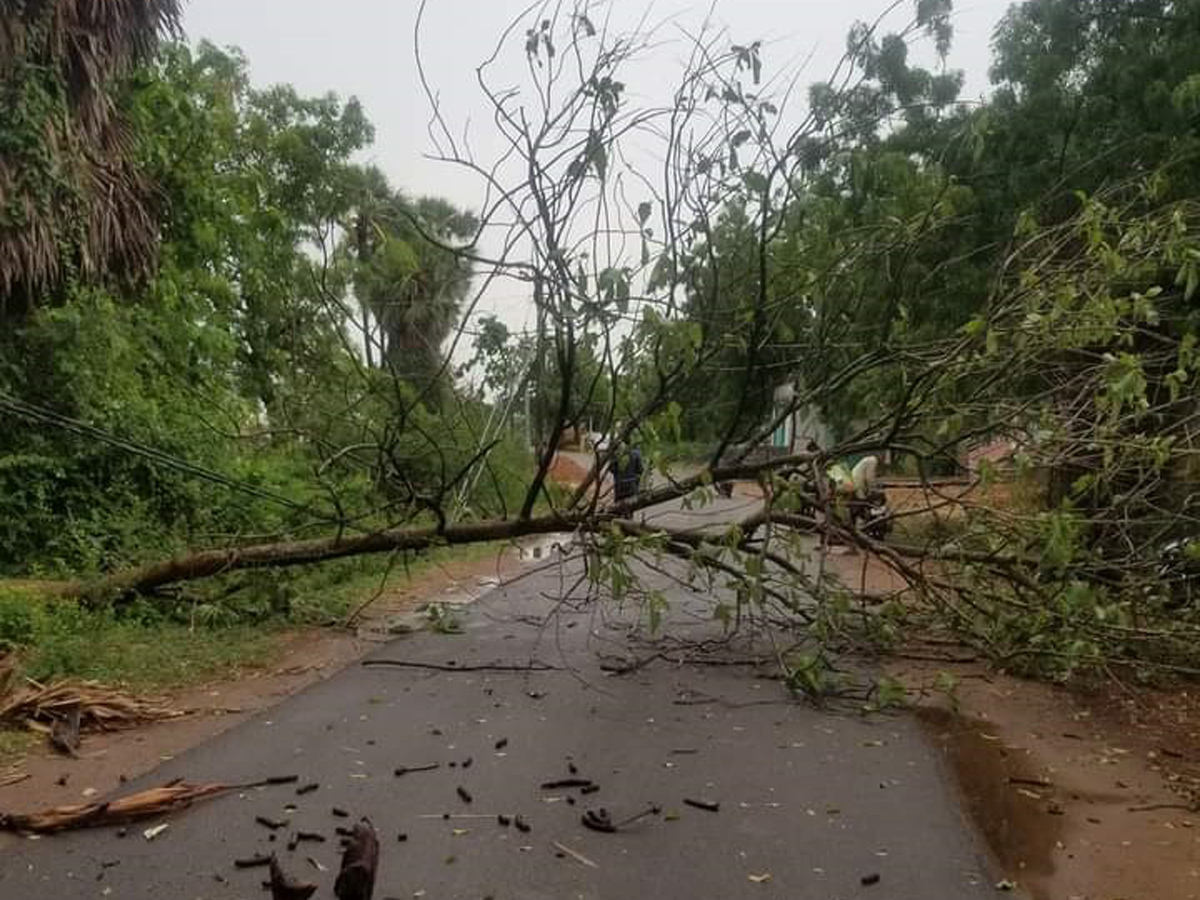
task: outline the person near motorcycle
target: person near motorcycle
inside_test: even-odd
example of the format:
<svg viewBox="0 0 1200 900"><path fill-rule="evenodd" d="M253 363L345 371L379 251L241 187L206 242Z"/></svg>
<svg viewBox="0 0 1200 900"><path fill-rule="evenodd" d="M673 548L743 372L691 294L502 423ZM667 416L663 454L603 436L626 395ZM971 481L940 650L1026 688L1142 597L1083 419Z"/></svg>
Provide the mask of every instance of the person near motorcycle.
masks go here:
<svg viewBox="0 0 1200 900"><path fill-rule="evenodd" d="M851 470L839 463L827 471L839 506L844 503L852 525L858 527L862 522L864 532L876 539L882 539L890 529L887 520L886 496L875 487L879 462L877 456L869 455L859 460Z"/></svg>

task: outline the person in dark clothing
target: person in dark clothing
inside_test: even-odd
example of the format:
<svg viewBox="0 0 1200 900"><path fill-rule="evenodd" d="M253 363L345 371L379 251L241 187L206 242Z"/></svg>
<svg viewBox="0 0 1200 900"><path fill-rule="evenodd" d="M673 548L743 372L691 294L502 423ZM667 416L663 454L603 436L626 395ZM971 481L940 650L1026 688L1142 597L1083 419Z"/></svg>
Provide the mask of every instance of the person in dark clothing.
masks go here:
<svg viewBox="0 0 1200 900"><path fill-rule="evenodd" d="M614 482L614 492L615 500L619 503L637 496L640 489L640 484L643 473L643 464L640 452L637 447L631 447L626 451L616 454L610 462L610 469Z"/></svg>

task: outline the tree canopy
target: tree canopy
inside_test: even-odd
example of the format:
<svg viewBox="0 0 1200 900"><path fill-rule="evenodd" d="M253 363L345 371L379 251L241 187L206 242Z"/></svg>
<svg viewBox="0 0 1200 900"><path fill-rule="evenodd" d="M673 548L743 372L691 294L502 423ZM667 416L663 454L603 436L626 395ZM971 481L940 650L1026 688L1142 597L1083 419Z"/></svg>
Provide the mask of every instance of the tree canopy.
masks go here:
<svg viewBox="0 0 1200 900"><path fill-rule="evenodd" d="M27 4L0 15L0 83L15 124L0 127L0 297L10 326L0 338L0 408L22 424L0 435L0 515L24 526L0 538L0 568L85 574L71 589L94 599L151 594L179 581L232 571L570 530L581 540L591 583L619 596L635 587L631 558L683 560L689 579L730 588L742 609L806 630L807 640L850 633L885 644L903 623L953 631L998 658L1061 674L1115 660L1194 666L1195 623L1171 617L1172 588L1157 560L1163 540L1195 535L1200 246L1196 239L1200 0L1030 0L1013 6L995 31L992 94L979 103L961 99L949 0L915 0L851 29L840 65L805 92L772 68L772 47L705 26L679 38L680 68L670 102L656 106L635 88L640 59L663 50L647 32L598 28L588 2L522 17L477 71L484 120L504 149L487 161L464 146L431 92L435 152L483 186L476 210L418 196L357 160L374 133L357 100L252 86L243 57L207 44L158 43L176 22L173 4L110 4L88 65L61 51L64 29L85 27L72 3ZM931 472L960 474L971 450L998 440L1009 445L1007 483L1026 506L955 500L956 517L883 543L860 532L828 485L827 466L872 453L927 487ZM847 610L845 587L800 561L835 540L857 545L902 576L909 592L864 625ZM709 505L714 481L757 480L765 502L717 535L660 524L640 514L659 504ZM634 443L661 479L624 505L604 498L604 473ZM582 484L552 483L559 445L592 428L606 435ZM527 293L527 329L472 314L483 290L499 281ZM823 422L818 446L765 447L801 414ZM662 470L683 445L691 456L687 477ZM984 494L998 475L989 463L970 476ZM649 613L661 620L663 597L641 592ZM495 70L500 57L524 65L518 76Z"/></svg>

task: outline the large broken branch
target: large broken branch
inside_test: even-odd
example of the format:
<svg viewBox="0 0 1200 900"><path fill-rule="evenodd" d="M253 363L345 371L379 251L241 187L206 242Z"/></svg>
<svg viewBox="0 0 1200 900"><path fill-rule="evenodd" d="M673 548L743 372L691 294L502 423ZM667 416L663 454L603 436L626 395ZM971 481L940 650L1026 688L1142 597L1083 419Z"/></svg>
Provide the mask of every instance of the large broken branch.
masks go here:
<svg viewBox="0 0 1200 900"><path fill-rule="evenodd" d="M756 478L769 471L808 464L814 456L803 453L751 465L741 464L700 473L642 493L637 499L608 511L569 510L562 513L529 518L505 519L423 528L399 528L350 537L343 536L258 544L193 552L145 566L124 570L96 580L67 582L58 589L59 596L99 600L151 592L166 585L220 575L243 569L299 566L361 555L402 551L418 551L440 546L506 541L535 535L577 531L594 532L615 522L614 515L628 516L650 506L675 500L714 482Z"/></svg>
<svg viewBox="0 0 1200 900"><path fill-rule="evenodd" d="M97 599L130 594L146 593L169 584L214 576L245 569L299 566L360 555L410 550L417 551L439 546L510 540L527 536L572 530L578 523L559 515L524 520L504 520L454 525L446 528L398 529L351 537L335 537L261 544L195 552L145 566L121 571L91 582L79 581L66 584L60 590L61 595Z"/></svg>

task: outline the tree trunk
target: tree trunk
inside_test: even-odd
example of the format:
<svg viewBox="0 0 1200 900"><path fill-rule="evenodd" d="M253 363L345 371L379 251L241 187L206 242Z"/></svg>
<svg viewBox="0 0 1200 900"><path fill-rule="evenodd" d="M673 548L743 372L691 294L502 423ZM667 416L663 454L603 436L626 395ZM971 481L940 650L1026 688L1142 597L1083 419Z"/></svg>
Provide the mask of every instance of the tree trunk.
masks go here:
<svg viewBox="0 0 1200 900"><path fill-rule="evenodd" d="M594 531L614 525L631 534L645 534L645 527L629 518L638 510L680 498L702 485L728 480L753 479L766 470L811 462L812 454L804 453L753 464L739 464L705 472L642 492L635 498L606 511L590 511L580 505L587 485L594 484L598 471L595 466L569 507L579 511L512 520L495 520L436 528L400 528L363 535L278 542L193 552L144 566L121 571L90 581L64 582L54 593L61 597L100 602L123 596L148 593L165 585L219 575L245 569L299 566L366 554L425 549L440 546L506 541L533 535L582 530ZM658 524L653 528L694 546L703 538L698 532L665 528ZM757 523L757 514L741 524Z"/></svg>
<svg viewBox="0 0 1200 900"><path fill-rule="evenodd" d="M244 569L296 566L367 554L407 550L419 550L437 546L508 540L530 535L569 531L578 526L580 520L556 516L546 516L525 520L506 520L456 525L444 529L397 529L364 535L269 543L191 553L142 567L121 571L94 581L76 581L63 586L60 595L101 601L123 595L148 592L171 583L208 577Z"/></svg>

